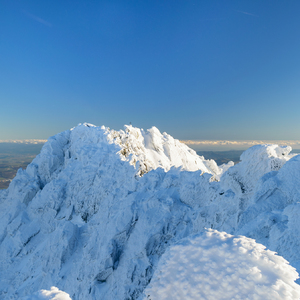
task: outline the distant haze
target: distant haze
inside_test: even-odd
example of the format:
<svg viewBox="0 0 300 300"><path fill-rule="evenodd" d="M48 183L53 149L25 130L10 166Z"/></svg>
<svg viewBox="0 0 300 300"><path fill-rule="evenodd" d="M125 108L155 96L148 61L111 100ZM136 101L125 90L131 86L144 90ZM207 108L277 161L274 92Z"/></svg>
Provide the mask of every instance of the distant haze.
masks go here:
<svg viewBox="0 0 300 300"><path fill-rule="evenodd" d="M48 140L42 139L30 139L16 140L12 140L8 139L6 140L0 140L0 143L4 143L21 144L43 144Z"/></svg>
<svg viewBox="0 0 300 300"><path fill-rule="evenodd" d="M240 150L245 150L255 145L260 144L271 144L284 145L291 146L293 150L300 149L300 140L182 140L180 141L196 151L217 151ZM21 144L43 144L48 140L42 139L20 139L16 140L0 140L0 145L9 144L16 144L14 145Z"/></svg>
<svg viewBox="0 0 300 300"><path fill-rule="evenodd" d="M245 141L239 140L234 141L226 140L181 140L182 143L184 143L196 151L215 151L238 150L245 150L252 146L259 144L273 144L291 146L293 150L300 149L300 140L243 140Z"/></svg>

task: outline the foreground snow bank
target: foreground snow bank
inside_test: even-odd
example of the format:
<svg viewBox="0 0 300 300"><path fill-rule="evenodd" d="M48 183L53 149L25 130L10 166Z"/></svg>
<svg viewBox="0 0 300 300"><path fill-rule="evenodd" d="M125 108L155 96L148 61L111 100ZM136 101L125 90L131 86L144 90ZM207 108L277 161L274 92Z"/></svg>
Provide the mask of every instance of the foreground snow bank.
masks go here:
<svg viewBox="0 0 300 300"><path fill-rule="evenodd" d="M169 248L162 257L150 283L144 293L144 299L154 300L173 299L257 299L265 300L270 299L300 299L300 286L294 282L298 277L296 270L289 265L287 261L272 251L266 250L264 246L251 239L241 236L236 237L223 232L210 229L201 234L186 238Z"/></svg>
<svg viewBox="0 0 300 300"><path fill-rule="evenodd" d="M50 291L48 290L41 290L38 292L30 296L21 299L24 300L72 300L68 294L64 292L59 290L58 288L53 286Z"/></svg>

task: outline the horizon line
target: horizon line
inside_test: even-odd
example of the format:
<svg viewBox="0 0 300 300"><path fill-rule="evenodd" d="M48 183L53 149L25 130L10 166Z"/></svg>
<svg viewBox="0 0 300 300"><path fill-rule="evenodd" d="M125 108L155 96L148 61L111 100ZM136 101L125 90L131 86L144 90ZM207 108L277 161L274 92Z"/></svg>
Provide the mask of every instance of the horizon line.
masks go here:
<svg viewBox="0 0 300 300"><path fill-rule="evenodd" d="M263 140L258 140L182 140L180 141L195 150L217 150L215 149L224 150L246 150L246 149L256 145L269 144L277 145L282 146L289 146L295 149L300 149L300 140Z"/></svg>
<svg viewBox="0 0 300 300"><path fill-rule="evenodd" d="M238 140L240 139L229 140L225 139L215 140L206 140L208 139L202 140L194 140L188 139L190 140L181 140L179 141L185 144L239 144L241 143L246 144L250 144L273 143L285 143L300 144L300 140L289 140L277 139L279 140L273 139L244 139Z"/></svg>
<svg viewBox="0 0 300 300"><path fill-rule="evenodd" d="M202 139L198 139L192 140L193 139L183 140L177 139L181 142L185 144L198 145L228 145L249 144L253 145L258 144L287 144L287 143L295 145L300 145L300 140L296 140L270 139L240 139L242 140L236 139L231 140L227 139L212 140ZM2 139L4 140L0 140L0 143L43 143L47 142L48 139Z"/></svg>
<svg viewBox="0 0 300 300"><path fill-rule="evenodd" d="M39 144L47 142L47 139L6 139L4 140L0 140L0 143L7 143L24 144Z"/></svg>

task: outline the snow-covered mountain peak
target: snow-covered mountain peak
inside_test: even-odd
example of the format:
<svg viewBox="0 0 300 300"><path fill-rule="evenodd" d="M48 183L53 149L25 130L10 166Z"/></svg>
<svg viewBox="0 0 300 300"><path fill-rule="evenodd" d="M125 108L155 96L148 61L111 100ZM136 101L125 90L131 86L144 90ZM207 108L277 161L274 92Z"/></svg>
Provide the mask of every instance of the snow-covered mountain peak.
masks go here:
<svg viewBox="0 0 300 300"><path fill-rule="evenodd" d="M184 170L193 171L200 170L203 172L219 176L222 171L213 160L206 160L202 157L198 156L195 151L191 149L184 144L165 133L161 134L159 130L155 127L147 130L136 128L130 125L125 125L124 130L116 131L103 126L99 127L87 123L83 123L69 130L56 135L50 138L43 148L40 154L26 170L32 176L39 176L42 186L52 180L64 168L75 160L81 161L84 165L91 164L100 163L104 153L111 159L120 159L124 161L128 161L131 165L137 168L137 175L141 176L153 169L162 168L167 172L172 167L179 167ZM100 156L97 155L101 152Z"/></svg>
<svg viewBox="0 0 300 300"><path fill-rule="evenodd" d="M300 255L298 250L299 222L299 156L289 155L290 148L273 145L254 146L245 152L239 164L218 167L215 162L199 156L185 145L154 127L146 131L132 126L125 126L123 130L117 131L84 123L50 138L39 154L25 170L20 169L7 190L0 192L0 299L17 299L33 294L42 289L48 293L64 291L74 300L83 299L143 299L143 292L151 280L161 258L168 248L185 238L202 232L207 228L225 231L229 234L241 234L253 238L288 259L297 267L300 263ZM184 263L180 266L189 269ZM197 279L199 274L195 267Z"/></svg>
<svg viewBox="0 0 300 300"><path fill-rule="evenodd" d="M124 160L128 160L134 167L138 161L139 175L146 173L153 169L162 168L166 171L170 170L171 167L180 167L184 170L193 171L200 170L203 172L218 175L223 171L218 168L214 161L206 160L202 157L199 157L196 152L166 133L161 133L155 126L145 131L142 129L136 128L130 125L125 125L123 130L118 131L106 129L109 141L120 146L121 150L118 152Z"/></svg>

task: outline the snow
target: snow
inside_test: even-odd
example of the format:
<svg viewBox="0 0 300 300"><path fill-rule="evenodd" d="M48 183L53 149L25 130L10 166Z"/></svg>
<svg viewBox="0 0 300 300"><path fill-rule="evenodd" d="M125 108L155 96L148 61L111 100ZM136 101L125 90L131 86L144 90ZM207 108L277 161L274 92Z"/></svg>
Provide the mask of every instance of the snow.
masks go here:
<svg viewBox="0 0 300 300"><path fill-rule="evenodd" d="M183 239L202 232L209 228L234 235L241 235L253 239L282 256L296 268L300 267L299 219L300 173L300 156L290 155L291 148L287 146L263 145L251 147L242 155L240 163L217 166L214 161L205 159L177 140L154 127L146 131L126 125L124 130L117 131L85 123L49 138L39 154L25 170L19 170L8 189L0 192L0 298L13 299L34 295L41 290L49 290L52 285L69 294L72 299L138 299L152 280L161 258L174 245ZM217 242L217 237L211 240Z"/></svg>
<svg viewBox="0 0 300 300"><path fill-rule="evenodd" d="M59 290L57 287L51 287L51 289L49 290L41 290L29 296L23 298L22 300L72 300L67 293L64 292Z"/></svg>
<svg viewBox="0 0 300 300"><path fill-rule="evenodd" d="M222 184L226 186L230 186L233 191L238 194L247 193L251 193L255 187L259 179L265 174L271 171L277 171L293 156L289 155L289 154L292 149L290 146L284 146L280 147L277 145L255 145L244 152L241 156L241 162L235 166L229 169L228 168L228 172L224 173L222 180Z"/></svg>
<svg viewBox="0 0 300 300"><path fill-rule="evenodd" d="M200 234L188 237L169 247L162 256L150 283L144 292L144 299L152 300L177 299L252 299L271 300L296 299L300 298L300 286L293 282L299 277L294 268L290 266L288 262L274 252L265 249L263 245L257 243L252 239L241 236L236 236L210 229Z"/></svg>

